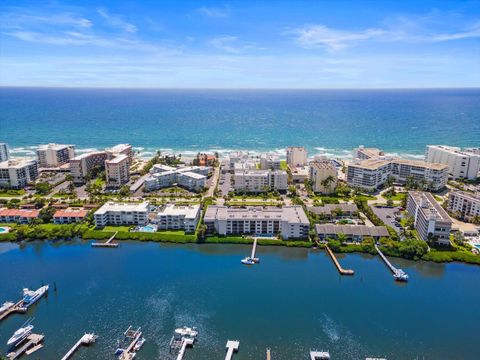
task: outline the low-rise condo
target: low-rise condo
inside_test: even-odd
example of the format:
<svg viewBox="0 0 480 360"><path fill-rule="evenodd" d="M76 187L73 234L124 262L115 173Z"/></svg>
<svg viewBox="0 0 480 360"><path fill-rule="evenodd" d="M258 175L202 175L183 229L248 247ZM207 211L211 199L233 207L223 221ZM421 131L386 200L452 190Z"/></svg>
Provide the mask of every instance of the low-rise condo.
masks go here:
<svg viewBox="0 0 480 360"><path fill-rule="evenodd" d="M370 237L376 240L380 239L382 237L389 237L389 232L385 226L377 226L355 225L346 225L324 224L315 224L315 230L320 240L333 239L337 239L344 235L346 241L350 241L354 242L361 241L366 237Z"/></svg>
<svg viewBox="0 0 480 360"><path fill-rule="evenodd" d="M35 219L39 217L40 211L35 209L14 209L0 208L0 223L15 223L26 224L31 222Z"/></svg>
<svg viewBox="0 0 480 360"><path fill-rule="evenodd" d="M180 206L173 204L167 204L151 214L151 222L157 225L158 229L163 230L183 230L190 233L194 233L201 215L201 210L199 204Z"/></svg>
<svg viewBox="0 0 480 360"><path fill-rule="evenodd" d="M414 218L414 226L419 236L425 241L429 241L431 240L441 244L450 244L450 233L452 225L452 221L447 213L435 199L431 193L418 191L409 191L407 199L407 213Z"/></svg>
<svg viewBox="0 0 480 360"><path fill-rule="evenodd" d="M157 164L152 167L149 176L145 179L144 186L145 191L153 191L172 186L176 184L192 191L199 191L205 188L207 184L207 177L211 169L210 167L200 166L190 166L177 168L161 164Z"/></svg>
<svg viewBox="0 0 480 360"><path fill-rule="evenodd" d="M284 239L303 239L308 237L310 224L306 214L301 206L285 206L281 208L275 207L249 207L243 208L211 205L207 208L204 218L204 222L207 227L207 232L222 235L244 234L259 235L270 235L274 236L279 235Z"/></svg>
<svg viewBox="0 0 480 360"><path fill-rule="evenodd" d="M57 210L53 216L53 222L56 224L65 224L76 223L81 221L85 219L85 218L88 214L88 210L75 208L69 208L65 209L61 209Z"/></svg>
<svg viewBox="0 0 480 360"><path fill-rule="evenodd" d="M97 227L102 227L108 225L145 225L148 221L148 215L150 206L148 202L138 203L129 203L107 202L94 213L94 220Z"/></svg>
<svg viewBox="0 0 480 360"><path fill-rule="evenodd" d="M234 188L236 192L256 193L267 192L273 190L282 191L286 191L288 187L288 175L286 171L280 170L245 170L241 171L235 171L234 176Z"/></svg>

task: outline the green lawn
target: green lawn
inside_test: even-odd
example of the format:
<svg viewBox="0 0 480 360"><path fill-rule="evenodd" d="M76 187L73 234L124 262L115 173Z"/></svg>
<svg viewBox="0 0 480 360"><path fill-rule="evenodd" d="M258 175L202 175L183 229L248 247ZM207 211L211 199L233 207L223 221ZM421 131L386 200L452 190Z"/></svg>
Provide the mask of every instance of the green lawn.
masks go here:
<svg viewBox="0 0 480 360"><path fill-rule="evenodd" d="M9 197L20 196L24 196L26 193L26 191L22 189L20 190L16 190L10 189L12 190L4 190L0 191L0 197Z"/></svg>
<svg viewBox="0 0 480 360"><path fill-rule="evenodd" d="M401 201L406 198L407 194L408 193L397 193L393 196L389 197L385 197L385 198L390 199L394 201Z"/></svg>
<svg viewBox="0 0 480 360"><path fill-rule="evenodd" d="M102 231L109 232L114 232L118 231L123 232L129 232L130 230L130 226L105 226L102 230Z"/></svg>
<svg viewBox="0 0 480 360"><path fill-rule="evenodd" d="M285 160L281 160L280 163L280 168L281 170L285 170L286 171L288 167L287 165L287 161Z"/></svg>

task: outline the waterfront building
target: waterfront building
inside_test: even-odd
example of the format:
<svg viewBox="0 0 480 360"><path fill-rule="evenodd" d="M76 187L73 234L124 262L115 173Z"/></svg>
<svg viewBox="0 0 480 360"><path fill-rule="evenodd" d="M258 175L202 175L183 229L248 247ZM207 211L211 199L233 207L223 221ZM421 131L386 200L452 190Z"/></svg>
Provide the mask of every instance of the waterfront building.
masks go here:
<svg viewBox="0 0 480 360"><path fill-rule="evenodd" d="M409 191L407 199L407 211L414 219L414 226L420 238L426 241L433 237L437 243L444 244L450 244L450 233L452 225L452 221L447 213L435 199L431 193L418 191Z"/></svg>
<svg viewBox="0 0 480 360"><path fill-rule="evenodd" d="M158 211L152 216L152 223L156 224L160 230L183 230L189 233L194 233L201 215L200 205L198 204L183 206L178 206L174 204L167 204Z"/></svg>
<svg viewBox="0 0 480 360"><path fill-rule="evenodd" d="M106 149L106 151L109 155L110 159L118 156L119 155L126 155L128 159L128 165L130 166L133 160L133 153L132 146L129 144L119 144L111 148Z"/></svg>
<svg viewBox="0 0 480 360"><path fill-rule="evenodd" d="M57 210L53 216L53 222L56 224L65 224L76 223L81 221L85 219L85 218L88 214L88 210L76 208L69 208L65 209L61 209Z"/></svg>
<svg viewBox="0 0 480 360"><path fill-rule="evenodd" d="M358 209L356 204L342 203L338 204L326 204L322 206L314 206L308 207L308 211L314 214L323 216L327 219L338 219L347 218L358 217Z"/></svg>
<svg viewBox="0 0 480 360"><path fill-rule="evenodd" d="M8 145L5 143L0 143L0 162L5 162L3 161L9 160L10 157Z"/></svg>
<svg viewBox="0 0 480 360"><path fill-rule="evenodd" d="M337 170L333 163L329 160L325 160L321 161L314 161L310 163L310 174L309 176L312 183L312 188L315 193L330 194L334 192L337 185ZM328 179L332 181L328 181Z"/></svg>
<svg viewBox="0 0 480 360"><path fill-rule="evenodd" d="M129 164L130 160L127 154L117 154L113 159L105 160L105 166L107 186L108 187L118 188L125 184L129 181Z"/></svg>
<svg viewBox="0 0 480 360"><path fill-rule="evenodd" d="M8 160L0 163L0 188L22 189L30 182L32 182L36 180L38 176L38 162L34 160L22 158L12 158Z"/></svg>
<svg viewBox="0 0 480 360"><path fill-rule="evenodd" d="M280 159L278 155L274 154L266 153L268 154L262 154L260 157L260 169L265 170L280 170L281 168L281 163Z"/></svg>
<svg viewBox="0 0 480 360"><path fill-rule="evenodd" d="M287 164L291 166L297 167L301 167L307 165L307 150L303 147L286 147L286 152Z"/></svg>
<svg viewBox="0 0 480 360"><path fill-rule="evenodd" d="M385 226L377 226L355 225L346 225L324 224L315 224L315 230L320 240L333 239L338 239L342 235L344 235L347 241L354 242L360 242L366 237L371 237L376 241L383 237L389 237L389 232Z"/></svg>
<svg viewBox="0 0 480 360"><path fill-rule="evenodd" d="M0 208L0 223L13 223L26 224L31 222L35 219L39 217L40 211L35 209L14 209Z"/></svg>
<svg viewBox="0 0 480 360"><path fill-rule="evenodd" d="M144 186L145 191L153 191L172 186L176 184L193 191L198 191L206 187L207 183L207 177L211 169L210 167L200 166L190 166L178 168L160 164L155 164L150 171L150 175L145 179Z"/></svg>
<svg viewBox="0 0 480 360"><path fill-rule="evenodd" d="M94 213L94 220L97 227L102 227L108 225L146 225L148 221L148 215L150 206L148 202L138 203L129 203L107 202Z"/></svg>
<svg viewBox="0 0 480 360"><path fill-rule="evenodd" d="M275 207L230 207L213 205L208 207L205 213L204 220L208 233L216 233L220 235L249 234L280 235L284 239L304 239L308 237L310 223L302 207L300 206L285 206L281 208Z"/></svg>
<svg viewBox="0 0 480 360"><path fill-rule="evenodd" d="M69 161L69 166L71 174L73 178L73 182L79 184L84 183L88 175L95 169L99 171L105 170L105 161L109 158L109 154L105 151L96 151L87 153L77 156Z"/></svg>
<svg viewBox="0 0 480 360"><path fill-rule="evenodd" d="M443 145L427 145L427 150L425 156L425 160L430 163L439 163L447 165L449 174L453 179L473 179L477 178L480 170L480 154L476 153L473 151L463 151L458 147L454 147Z"/></svg>
<svg viewBox="0 0 480 360"><path fill-rule="evenodd" d="M75 158L75 148L73 145L69 145L50 143L51 144L42 145L38 147L37 151L37 155L39 163L39 168L56 168L68 163L70 159Z"/></svg>
<svg viewBox="0 0 480 360"><path fill-rule="evenodd" d="M448 194L447 208L450 212L458 214L460 218L472 221L472 219L477 216L480 217L480 194L469 193L462 191L453 191Z"/></svg>
<svg viewBox="0 0 480 360"><path fill-rule="evenodd" d="M288 165L290 172L292 180L295 183L304 183L306 179L307 180L309 179L310 175L310 168L307 164L307 166L302 166L296 167L289 165Z"/></svg>
<svg viewBox="0 0 480 360"><path fill-rule="evenodd" d="M235 171L234 176L234 190L249 193L256 193L265 192L273 190L282 191L286 191L288 187L288 175L286 171L280 170L246 170L242 171Z"/></svg>
<svg viewBox="0 0 480 360"><path fill-rule="evenodd" d="M249 160L249 153L247 152L240 151L236 151L234 152L230 152L228 156L228 158L225 164L225 171L229 171L233 172L235 167L235 163L245 162Z"/></svg>
<svg viewBox="0 0 480 360"><path fill-rule="evenodd" d="M448 174L448 168L446 165L405 159L389 159L380 157L363 160L359 160L349 163L347 169L347 182L349 186L362 188L368 191L375 191L385 184L389 177L392 177L397 183L404 184L410 179L424 188L434 191L438 191L446 186Z"/></svg>
<svg viewBox="0 0 480 360"><path fill-rule="evenodd" d="M353 157L354 159L363 160L371 159L380 157L385 155L383 151L377 148L366 148L362 145L359 146L359 147L353 150Z"/></svg>

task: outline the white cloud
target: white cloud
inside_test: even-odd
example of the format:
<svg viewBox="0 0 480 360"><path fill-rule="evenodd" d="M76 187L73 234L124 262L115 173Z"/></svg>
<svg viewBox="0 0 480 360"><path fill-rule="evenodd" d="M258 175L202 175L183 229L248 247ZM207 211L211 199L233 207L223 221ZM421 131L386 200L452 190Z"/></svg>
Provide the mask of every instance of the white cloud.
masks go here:
<svg viewBox="0 0 480 360"><path fill-rule="evenodd" d="M113 14L109 13L106 9L102 8L101 8L96 11L105 19L105 20L110 26L121 29L122 30L129 33L133 33L137 32L138 28L134 25L124 20L123 16L117 14Z"/></svg>
<svg viewBox="0 0 480 360"><path fill-rule="evenodd" d="M210 45L216 48L232 54L239 54L248 49L253 47L248 44L239 44L238 37L234 36L227 35L225 36L221 36L213 39L209 41Z"/></svg>
<svg viewBox="0 0 480 360"><path fill-rule="evenodd" d="M230 10L227 8L204 7L203 7L200 8L196 10L196 11L201 14L208 17L221 18L226 18L230 16Z"/></svg>

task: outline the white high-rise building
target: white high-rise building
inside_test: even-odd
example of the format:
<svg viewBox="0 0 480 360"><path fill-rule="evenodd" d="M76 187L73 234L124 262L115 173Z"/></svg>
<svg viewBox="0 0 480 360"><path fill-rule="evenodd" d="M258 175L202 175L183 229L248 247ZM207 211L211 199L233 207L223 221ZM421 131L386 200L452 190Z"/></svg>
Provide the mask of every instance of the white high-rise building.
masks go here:
<svg viewBox="0 0 480 360"><path fill-rule="evenodd" d="M99 170L105 170L105 161L109 158L109 154L104 151L98 151L94 152L86 153L69 160L69 166L71 174L75 183L84 183L87 176L90 172L96 168Z"/></svg>
<svg viewBox="0 0 480 360"><path fill-rule="evenodd" d="M120 154L111 159L105 161L105 167L106 175L107 187L112 187L117 188L121 186L129 181L129 157L125 154Z"/></svg>
<svg viewBox="0 0 480 360"><path fill-rule="evenodd" d="M458 213L462 219L471 220L476 217L480 217L480 194L475 194L462 191L451 191L448 196L447 208L450 212L454 213Z"/></svg>
<svg viewBox="0 0 480 360"><path fill-rule="evenodd" d="M75 157L74 145L67 145L50 143L50 144L43 145L39 146L37 150L37 154L39 162L39 166L42 168L53 168L58 167L65 164L69 162L69 160Z"/></svg>
<svg viewBox="0 0 480 360"><path fill-rule="evenodd" d="M307 152L305 148L303 147L287 147L286 150L287 164L293 167L301 167L307 165Z"/></svg>
<svg viewBox="0 0 480 360"><path fill-rule="evenodd" d="M0 143L0 162L2 162L8 160L10 158L8 145L5 143Z"/></svg>
<svg viewBox="0 0 480 360"><path fill-rule="evenodd" d="M317 193L330 194L334 192L337 185L337 170L331 161L327 160L321 161L315 161L310 163L310 180L312 181L312 185L313 191ZM331 179L327 185L326 179Z"/></svg>
<svg viewBox="0 0 480 360"><path fill-rule="evenodd" d="M34 160L19 158L14 158L0 163L0 188L4 188L21 189L25 187L28 183L36 180L38 176L38 162Z"/></svg>
<svg viewBox="0 0 480 360"><path fill-rule="evenodd" d="M110 157L115 157L122 154L122 155L126 155L128 158L128 163L130 166L133 160L133 153L132 146L129 144L119 144L111 148L106 149L106 152L109 153Z"/></svg>
<svg viewBox="0 0 480 360"><path fill-rule="evenodd" d="M480 155L472 151L463 151L458 147L454 147L443 145L428 145L425 157L425 160L430 163L439 163L448 165L449 175L454 179L474 179L479 176L480 166Z"/></svg>
<svg viewBox="0 0 480 360"><path fill-rule="evenodd" d="M365 160L379 157L384 156L384 152L381 150L377 148L367 148L362 145L359 146L359 147L353 150L353 157L354 159Z"/></svg>

